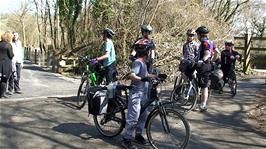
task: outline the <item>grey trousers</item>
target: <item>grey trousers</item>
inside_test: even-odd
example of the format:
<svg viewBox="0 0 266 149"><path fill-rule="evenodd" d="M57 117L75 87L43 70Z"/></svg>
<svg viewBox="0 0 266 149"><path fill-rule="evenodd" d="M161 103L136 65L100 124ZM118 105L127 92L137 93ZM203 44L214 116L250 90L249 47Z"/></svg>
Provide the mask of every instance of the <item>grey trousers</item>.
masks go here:
<svg viewBox="0 0 266 149"><path fill-rule="evenodd" d="M147 117L148 110L147 109L142 113L140 113L141 109L141 106L145 104L147 100L147 95L140 91L131 91L129 95L128 106L128 110L125 129L124 135L124 139L127 139L132 140L134 136L134 132L136 134L142 134L142 133L144 129Z"/></svg>

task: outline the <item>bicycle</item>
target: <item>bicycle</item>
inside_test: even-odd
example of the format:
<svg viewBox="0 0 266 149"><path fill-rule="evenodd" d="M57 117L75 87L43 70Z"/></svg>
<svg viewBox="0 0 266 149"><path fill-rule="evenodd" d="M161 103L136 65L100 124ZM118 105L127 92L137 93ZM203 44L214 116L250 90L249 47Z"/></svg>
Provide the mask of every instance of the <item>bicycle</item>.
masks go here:
<svg viewBox="0 0 266 149"><path fill-rule="evenodd" d="M233 67L234 66L231 66L229 72L228 71L228 76L225 81L223 87L225 86L225 83L228 83L229 87L231 91L231 93L232 95L230 96L234 97L237 93L237 85L238 87L237 82L235 71Z"/></svg>
<svg viewBox="0 0 266 149"><path fill-rule="evenodd" d="M145 104L141 109L141 113L143 113L147 107L153 106L152 110L149 114L145 124L147 137L149 142L153 148L184 148L187 146L190 136L190 128L189 124L182 114L172 108L172 102L168 102L164 103L159 99L157 90L157 86L161 84L166 78L158 78L152 81L151 95L151 100ZM125 126L126 122L125 113L126 108L127 110L128 91L132 86L118 85L116 90L120 90L125 92L125 96L122 96L122 94L116 94L114 100L110 100L109 103L111 102L114 108L109 108L108 112L104 114L98 115L93 115L94 122L97 129L103 136L110 137L114 137L120 134ZM155 101L155 105L151 104Z"/></svg>
<svg viewBox="0 0 266 149"><path fill-rule="evenodd" d="M90 59L86 57L82 56L79 56L80 62L85 65L84 68L85 69L82 73L81 78L81 82L78 89L77 96L77 105L76 105L78 109L82 109L85 106L88 89L92 86L100 85L103 81L103 77L104 78L102 73L103 69L101 65L102 64L97 63L96 65L91 65L90 63Z"/></svg>
<svg viewBox="0 0 266 149"><path fill-rule="evenodd" d="M229 87L231 91L232 97L234 97L237 93L237 89L238 85L236 76L235 71L235 63L237 59L235 58L237 57L231 58L231 55L227 54L226 56L229 60L230 65L230 69L229 69L227 78L225 79L223 87L224 87L226 82L227 83L229 84ZM242 57L238 58L241 59L241 58ZM240 62L241 64L241 61Z"/></svg>
<svg viewBox="0 0 266 149"><path fill-rule="evenodd" d="M177 105L180 110L182 110L182 112L187 113L195 109L196 105L201 101L201 97L202 93L201 94L201 89L198 85L197 72L195 69L190 76L186 76L183 72L178 73L178 74L175 80L174 87L171 93L170 100L170 101L174 102L174 105ZM212 91L212 90L209 85L208 90L208 99L207 103L208 105L211 99L210 98Z"/></svg>
<svg viewBox="0 0 266 149"><path fill-rule="evenodd" d="M184 113L191 111L195 106L197 104L197 100L198 90L196 76L196 71L194 71L192 76L191 77L187 77L184 73L179 73L181 74L176 77L176 80L180 80L179 82L175 82L174 88L172 92L171 93L170 101L174 102L174 104L178 106Z"/></svg>

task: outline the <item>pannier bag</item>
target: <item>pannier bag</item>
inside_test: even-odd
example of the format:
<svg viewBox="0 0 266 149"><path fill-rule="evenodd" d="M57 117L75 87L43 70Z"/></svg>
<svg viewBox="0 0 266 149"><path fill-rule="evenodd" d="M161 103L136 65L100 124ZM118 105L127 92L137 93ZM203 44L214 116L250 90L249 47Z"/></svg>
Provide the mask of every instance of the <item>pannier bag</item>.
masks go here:
<svg viewBox="0 0 266 149"><path fill-rule="evenodd" d="M179 69L181 72L185 72L189 69L190 65L190 62L189 61L184 59L185 60L181 60L179 65Z"/></svg>
<svg viewBox="0 0 266 149"><path fill-rule="evenodd" d="M211 75L210 79L211 77L211 88L215 90L222 90L223 84L224 84L223 79L223 73L221 69L217 69L213 71L212 71Z"/></svg>
<svg viewBox="0 0 266 149"><path fill-rule="evenodd" d="M97 87L90 87L88 90L89 93L87 94L88 96L88 108L89 114L96 115L98 115L103 114L107 112L108 102L107 94L107 90L100 89L102 88L98 86L99 87L95 86Z"/></svg>

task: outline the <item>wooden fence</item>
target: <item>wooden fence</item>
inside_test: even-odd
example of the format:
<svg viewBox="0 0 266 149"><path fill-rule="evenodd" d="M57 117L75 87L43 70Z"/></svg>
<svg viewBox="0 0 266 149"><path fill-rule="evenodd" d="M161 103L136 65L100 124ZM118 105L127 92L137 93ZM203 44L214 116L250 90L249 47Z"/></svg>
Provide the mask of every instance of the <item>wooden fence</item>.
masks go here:
<svg viewBox="0 0 266 149"><path fill-rule="evenodd" d="M42 51L35 49L33 49L29 47L25 47L24 53L25 59L31 61L31 62L40 66L44 66L49 67L54 65L58 66L58 72L62 72L67 71L74 69L74 67L76 67L78 58L72 57L68 57L62 56L62 57L58 63L55 60L51 52L50 51L44 52L46 51Z"/></svg>
<svg viewBox="0 0 266 149"><path fill-rule="evenodd" d="M253 51L266 51L266 45L266 37L253 37L249 34L245 34L245 36L243 37L234 37L235 41L241 40L243 41L244 39L244 45L242 46L235 46L235 49L240 50L244 50L243 59L244 59L243 66L243 71L245 74L250 67L251 61L250 53L251 54L250 52ZM259 43L262 43L261 45L262 45L265 46L265 47L254 47L252 46L254 41L262 41ZM265 60L262 62L266 64L266 60ZM264 42L265 44L263 45Z"/></svg>

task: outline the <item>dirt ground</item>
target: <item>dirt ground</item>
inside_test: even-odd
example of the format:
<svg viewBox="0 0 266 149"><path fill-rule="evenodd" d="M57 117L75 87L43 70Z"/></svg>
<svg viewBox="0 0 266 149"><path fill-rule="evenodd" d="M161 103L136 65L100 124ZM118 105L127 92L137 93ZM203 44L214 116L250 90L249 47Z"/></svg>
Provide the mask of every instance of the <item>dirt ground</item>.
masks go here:
<svg viewBox="0 0 266 149"><path fill-rule="evenodd" d="M257 127L260 130L264 132L266 132L266 93L264 92L258 92L256 96L262 97L263 100L259 101L259 103L255 103L254 105L250 106L250 109L247 114L247 117L252 120L256 121ZM253 72L252 74L247 75L239 74L239 79L244 80L248 80L252 78L265 78L265 89L266 87L266 73Z"/></svg>
<svg viewBox="0 0 266 149"><path fill-rule="evenodd" d="M266 132L266 99L265 99L259 103L247 113L248 117L249 118L255 120L257 124L257 128L262 131L265 132Z"/></svg>

